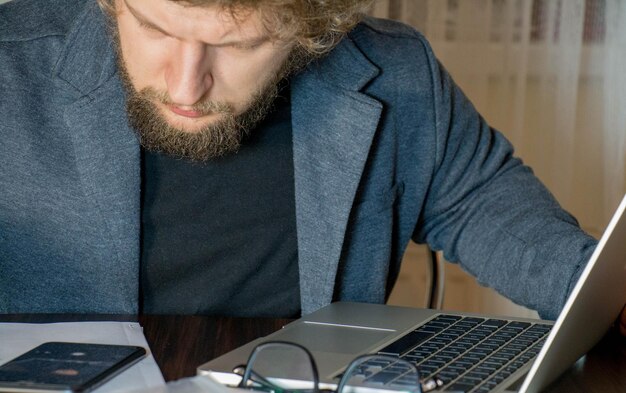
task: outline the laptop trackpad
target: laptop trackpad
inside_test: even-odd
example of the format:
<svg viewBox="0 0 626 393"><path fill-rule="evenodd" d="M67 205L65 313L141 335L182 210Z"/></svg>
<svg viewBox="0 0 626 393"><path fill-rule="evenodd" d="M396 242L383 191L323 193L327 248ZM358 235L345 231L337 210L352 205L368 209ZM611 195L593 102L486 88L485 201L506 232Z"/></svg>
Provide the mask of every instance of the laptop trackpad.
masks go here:
<svg viewBox="0 0 626 393"><path fill-rule="evenodd" d="M311 351L316 352L324 352L341 353L355 355L364 352L370 352L370 348L397 332L388 330L340 325L333 325L307 322L294 327L293 329L286 329L280 332L280 339L283 340L299 343Z"/></svg>

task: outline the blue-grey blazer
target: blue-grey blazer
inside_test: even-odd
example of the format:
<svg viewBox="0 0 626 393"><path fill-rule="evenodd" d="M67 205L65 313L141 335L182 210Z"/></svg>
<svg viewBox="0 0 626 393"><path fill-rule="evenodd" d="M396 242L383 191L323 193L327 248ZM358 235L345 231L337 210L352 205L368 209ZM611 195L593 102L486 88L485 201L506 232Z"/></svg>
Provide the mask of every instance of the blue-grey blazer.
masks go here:
<svg viewBox="0 0 626 393"><path fill-rule="evenodd" d="M292 114L298 249L302 313L309 313L335 300L384 302L395 281L406 245L412 239L443 251L448 260L458 262L482 283L491 286L515 301L537 310L545 317L556 317L573 282L596 244L559 205L522 162L514 157L511 145L485 122L438 62L425 39L413 29L395 22L368 19L355 28L329 55L313 63L292 81ZM17 0L0 6L0 312L55 312L136 313L138 306L140 239L140 146L126 119L123 94L103 14L93 0Z"/></svg>

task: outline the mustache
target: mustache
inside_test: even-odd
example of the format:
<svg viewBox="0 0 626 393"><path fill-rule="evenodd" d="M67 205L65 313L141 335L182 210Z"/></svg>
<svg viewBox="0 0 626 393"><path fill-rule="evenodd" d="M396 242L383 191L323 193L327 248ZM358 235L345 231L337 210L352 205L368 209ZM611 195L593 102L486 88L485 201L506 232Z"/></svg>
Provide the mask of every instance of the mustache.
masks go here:
<svg viewBox="0 0 626 393"><path fill-rule="evenodd" d="M205 99L198 102L190 106L186 105L184 107L193 111L199 112L204 115L215 114L225 114L232 115L234 112L232 105L227 103ZM146 87L136 93L138 97L147 101L156 101L166 105L181 106L172 100L167 92L157 90L152 87Z"/></svg>

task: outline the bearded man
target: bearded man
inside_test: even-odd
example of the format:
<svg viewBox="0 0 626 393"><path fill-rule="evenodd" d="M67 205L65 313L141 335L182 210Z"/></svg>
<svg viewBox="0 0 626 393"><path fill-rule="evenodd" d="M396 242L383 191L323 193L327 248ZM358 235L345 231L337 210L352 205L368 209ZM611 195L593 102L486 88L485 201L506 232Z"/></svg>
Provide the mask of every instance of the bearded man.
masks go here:
<svg viewBox="0 0 626 393"><path fill-rule="evenodd" d="M396 279L404 250L410 240L429 245L511 299L539 311L544 318L555 318L596 244L560 206L520 160L504 137L486 124L438 62L425 39L413 29L395 22L363 18L368 1L240 0L31 0L10 2L0 7L0 138L0 313L183 313L246 316L294 316L309 313L335 300L384 303Z"/></svg>

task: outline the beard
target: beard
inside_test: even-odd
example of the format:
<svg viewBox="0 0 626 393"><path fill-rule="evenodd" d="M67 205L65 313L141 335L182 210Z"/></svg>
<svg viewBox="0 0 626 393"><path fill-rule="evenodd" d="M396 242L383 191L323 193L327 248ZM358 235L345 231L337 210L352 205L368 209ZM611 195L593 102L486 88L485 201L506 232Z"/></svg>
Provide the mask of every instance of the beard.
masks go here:
<svg viewBox="0 0 626 393"><path fill-rule="evenodd" d="M191 132L172 125L167 121L156 102L166 105L174 104L166 92L160 92L150 86L136 91L123 58L119 41L119 37L116 33L115 38L119 75L126 92L126 108L129 124L135 131L142 146L149 151L159 152L172 156L202 162L237 152L246 136L270 111L279 92L278 84L303 68L311 59L302 49L294 48L281 68L258 89L244 105L245 109L241 114L235 114L233 106L229 103L204 100L193 105L189 109L205 114L218 114L220 118Z"/></svg>

